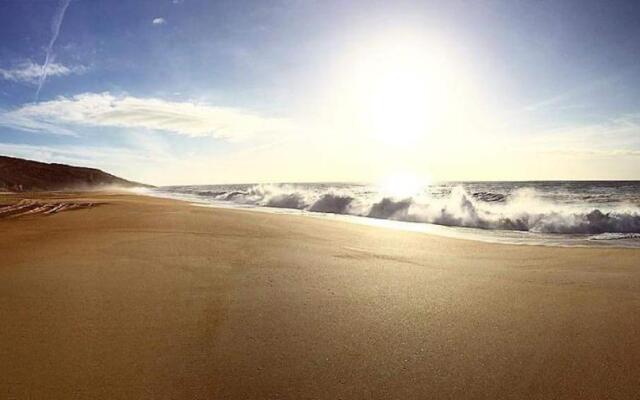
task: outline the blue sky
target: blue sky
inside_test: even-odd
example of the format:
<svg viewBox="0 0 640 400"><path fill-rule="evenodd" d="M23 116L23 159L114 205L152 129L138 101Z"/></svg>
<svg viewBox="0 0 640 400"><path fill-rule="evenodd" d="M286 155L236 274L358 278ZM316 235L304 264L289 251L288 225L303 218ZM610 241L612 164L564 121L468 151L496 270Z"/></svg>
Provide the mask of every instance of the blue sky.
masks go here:
<svg viewBox="0 0 640 400"><path fill-rule="evenodd" d="M216 1L184 0L124 1L72 0L65 9L65 1L3 0L0 4L0 154L98 167L131 179L160 184L275 181L376 180L391 172L409 172L438 179L640 179L640 23L640 3L608 1L396 1ZM440 94L412 97L405 92L385 89L381 109L410 109L419 98L430 104L450 103L445 110L423 112L439 124L422 125L412 137L401 132L414 116L404 111L388 111L383 140L371 133L372 125L352 118L371 91L351 88L350 83L368 75L363 87L376 87L380 70L373 64L388 62L405 43L414 42L403 64L392 64L400 71L434 49L442 49L447 67L426 67L429 83L454 69L446 90L467 81L463 94L455 98ZM51 27L64 8L44 79L43 64L55 30ZM363 59L372 60L365 69L348 74ZM440 114L469 123L444 121ZM377 117L365 108L364 120Z"/></svg>

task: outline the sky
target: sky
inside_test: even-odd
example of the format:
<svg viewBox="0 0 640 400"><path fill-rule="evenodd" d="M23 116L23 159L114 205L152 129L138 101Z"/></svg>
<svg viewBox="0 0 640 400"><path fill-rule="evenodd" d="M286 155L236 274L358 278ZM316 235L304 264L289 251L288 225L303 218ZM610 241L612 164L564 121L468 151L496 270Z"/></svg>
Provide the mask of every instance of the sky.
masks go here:
<svg viewBox="0 0 640 400"><path fill-rule="evenodd" d="M96 167L126 178L156 185L226 183L341 181L363 182L410 176L422 180L640 179L640 23L640 1L385 1L41 0L1 0L0 5L0 154L45 161Z"/></svg>

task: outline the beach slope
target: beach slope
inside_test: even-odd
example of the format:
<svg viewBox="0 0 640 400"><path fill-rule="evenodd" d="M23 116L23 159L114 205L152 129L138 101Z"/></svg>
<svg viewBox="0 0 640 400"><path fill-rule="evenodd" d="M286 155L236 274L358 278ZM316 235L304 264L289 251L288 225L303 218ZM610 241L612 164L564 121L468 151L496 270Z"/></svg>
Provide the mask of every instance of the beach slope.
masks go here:
<svg viewBox="0 0 640 400"><path fill-rule="evenodd" d="M38 201L59 201L98 205L45 215L38 214L0 219L0 398L18 398L320 399L356 398L395 399L576 399L639 399L640 395L640 250L512 246L465 241L309 217L196 207L183 202L122 194L38 195ZM0 203L14 203L29 195L4 195Z"/></svg>

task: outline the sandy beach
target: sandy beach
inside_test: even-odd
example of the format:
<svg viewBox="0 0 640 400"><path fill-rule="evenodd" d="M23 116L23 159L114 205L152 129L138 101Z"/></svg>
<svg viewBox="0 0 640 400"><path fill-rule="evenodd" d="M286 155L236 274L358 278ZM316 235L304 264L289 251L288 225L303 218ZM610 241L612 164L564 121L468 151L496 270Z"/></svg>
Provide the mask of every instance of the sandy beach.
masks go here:
<svg viewBox="0 0 640 400"><path fill-rule="evenodd" d="M97 206L49 215L29 215L0 221L0 398L204 399L632 399L640 396L640 250L512 246L466 241L308 217L200 207L177 201L122 194L86 193L63 195L65 201L88 202ZM19 196L2 194L0 203L16 202Z"/></svg>

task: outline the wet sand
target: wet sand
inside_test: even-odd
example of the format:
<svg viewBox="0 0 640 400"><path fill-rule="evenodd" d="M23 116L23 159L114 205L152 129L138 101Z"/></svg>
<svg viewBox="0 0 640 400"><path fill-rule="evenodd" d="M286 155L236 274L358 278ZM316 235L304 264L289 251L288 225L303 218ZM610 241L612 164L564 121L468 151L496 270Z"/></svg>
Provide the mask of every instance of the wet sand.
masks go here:
<svg viewBox="0 0 640 400"><path fill-rule="evenodd" d="M522 399L640 399L640 250L567 248L489 244L306 217L195 207L181 202L130 195L84 193L65 196L65 201L100 203L99 207L0 220L0 398L211 399ZM0 203L16 202L16 196L0 195Z"/></svg>

